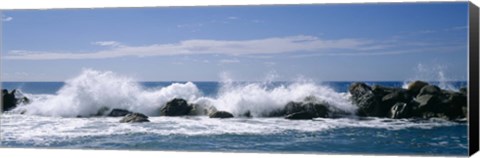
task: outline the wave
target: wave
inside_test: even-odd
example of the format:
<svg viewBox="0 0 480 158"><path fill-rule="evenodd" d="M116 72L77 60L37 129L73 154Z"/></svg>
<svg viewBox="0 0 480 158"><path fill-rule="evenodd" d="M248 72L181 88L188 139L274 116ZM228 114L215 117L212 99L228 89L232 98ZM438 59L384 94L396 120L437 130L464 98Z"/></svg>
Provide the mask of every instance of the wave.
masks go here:
<svg viewBox="0 0 480 158"><path fill-rule="evenodd" d="M141 113L151 116L157 116L161 113L159 109L169 101L175 98L181 98L186 99L189 103L209 105L215 106L219 110L227 111L238 116L248 112L255 117L261 117L268 113L283 108L289 101L301 101L308 97L314 97L319 101L328 103L333 108L348 113L354 113L356 106L352 105L349 99L349 94L345 93L340 93L327 86L308 81L300 81L272 86L269 82L242 83L232 82L232 80L227 78L220 86L220 90L216 96L205 96L194 83L190 82L182 83L173 83L165 87L151 88L146 88L130 77L122 76L110 71L105 72L87 69L75 78L66 81L64 86L53 95L42 95L24 94L33 100L30 104L20 106L13 111L16 111L31 115L56 116L66 117L89 116L96 115L99 110L107 108L110 109L118 108Z"/></svg>
<svg viewBox="0 0 480 158"><path fill-rule="evenodd" d="M37 145L43 145L60 140L71 140L74 138L103 136L122 135L131 135L137 133L144 135L184 135L188 136L232 134L243 135L265 135L280 134L293 131L298 132L319 132L344 128L357 128L382 129L393 131L408 129L433 129L439 127L466 126L464 124L438 119L434 119L422 121L418 121L407 119L394 119L370 118L361 120L349 118L329 119L321 119L292 121L280 118L254 118L250 119L240 118L227 119L223 120L217 119L210 119L204 116L198 117L150 117L151 123L145 124L118 124L118 118L64 118L52 119L49 117L13 114L4 117L1 134L4 142L9 142L40 143Z"/></svg>

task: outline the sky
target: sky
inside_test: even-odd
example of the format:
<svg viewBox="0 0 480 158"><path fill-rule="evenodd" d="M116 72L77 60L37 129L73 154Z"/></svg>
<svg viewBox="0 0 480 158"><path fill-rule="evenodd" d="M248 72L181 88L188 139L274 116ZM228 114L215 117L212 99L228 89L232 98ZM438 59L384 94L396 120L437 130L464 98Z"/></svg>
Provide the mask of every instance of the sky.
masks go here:
<svg viewBox="0 0 480 158"><path fill-rule="evenodd" d="M403 81L422 76L434 81L439 73L450 80L467 80L468 12L468 2L450 3L333 4L313 5L228 6L192 7L122 8L31 10L9 10L0 12L2 18L1 77L2 81L63 81L76 76L86 69L109 71L134 78L140 81L222 81L225 77L240 81L260 81L267 80L290 81L301 79L320 81Z"/></svg>

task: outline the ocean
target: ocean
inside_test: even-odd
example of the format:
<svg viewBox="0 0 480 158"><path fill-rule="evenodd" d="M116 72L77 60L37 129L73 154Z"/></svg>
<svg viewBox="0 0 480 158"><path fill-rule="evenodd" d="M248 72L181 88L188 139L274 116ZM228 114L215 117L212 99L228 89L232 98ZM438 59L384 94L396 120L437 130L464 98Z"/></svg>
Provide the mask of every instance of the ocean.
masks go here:
<svg viewBox="0 0 480 158"><path fill-rule="evenodd" d="M313 120L292 120L264 117L264 113L282 107L289 101L297 101L309 96L314 96L352 114L357 109L348 99L347 88L353 82L316 82L308 81L286 82L235 82L231 81L217 82L137 82L130 78L110 73L91 71L64 82L2 82L2 89L19 89L21 93L31 99L31 104L21 105L12 111L2 114L0 127L1 147L26 148L113 149L179 151L200 151L290 153L377 154L414 155L442 155L467 156L468 149L467 123L455 122L438 119L421 120L407 119L395 119L349 116L341 118L317 118ZM160 106L177 97L184 98L190 103L198 103L214 105L217 109L227 111L237 116L247 111L251 112L252 118L237 117L229 119L213 119L203 116L163 117L158 115ZM119 123L120 117L78 117L96 113L101 107L120 108L143 113L149 116L150 123ZM435 84L447 89L456 89L466 86L466 82L436 82ZM405 87L405 81L390 82L365 82L370 85L376 84L393 87Z"/></svg>

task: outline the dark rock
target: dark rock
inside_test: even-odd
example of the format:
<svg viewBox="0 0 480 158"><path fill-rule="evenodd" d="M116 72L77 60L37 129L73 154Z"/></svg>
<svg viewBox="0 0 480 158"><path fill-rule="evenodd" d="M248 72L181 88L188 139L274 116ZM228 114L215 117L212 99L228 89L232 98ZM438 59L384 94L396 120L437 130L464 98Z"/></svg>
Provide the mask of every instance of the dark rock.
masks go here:
<svg viewBox="0 0 480 158"><path fill-rule="evenodd" d="M330 111L326 105L320 103L310 102L289 102L285 107L285 115L289 115L294 113L305 112L311 113L310 114L314 117L324 117L322 118L328 117L328 115Z"/></svg>
<svg viewBox="0 0 480 158"><path fill-rule="evenodd" d="M413 112L412 111L413 108L411 104L408 104L403 102L399 102L392 106L389 115L389 117L393 119L410 118L414 116Z"/></svg>
<svg viewBox="0 0 480 158"><path fill-rule="evenodd" d="M420 91L423 87L429 85L428 83L423 81L417 81L419 80L412 82L408 84L408 88L407 89L410 94L414 96L416 96Z"/></svg>
<svg viewBox="0 0 480 158"><path fill-rule="evenodd" d="M420 91L417 96L417 97L419 96L428 94L437 96L442 94L442 90L437 86L433 85L426 85L428 86L424 86Z"/></svg>
<svg viewBox="0 0 480 158"><path fill-rule="evenodd" d="M398 91L405 91L404 89L400 88L391 87L387 87L379 85L373 85L371 88L374 94L378 96L382 97L388 94Z"/></svg>
<svg viewBox="0 0 480 158"><path fill-rule="evenodd" d="M467 90L467 88L465 87L463 87L459 89L459 92L466 96L468 95Z"/></svg>
<svg viewBox="0 0 480 158"><path fill-rule="evenodd" d="M15 89L13 90L9 93L8 90L4 89L2 91L2 108L1 112L8 111L13 109L18 105L19 101L16 97L15 95L16 91Z"/></svg>
<svg viewBox="0 0 480 158"><path fill-rule="evenodd" d="M250 111L248 111L244 113L240 116L243 117L251 118L252 116Z"/></svg>
<svg viewBox="0 0 480 158"><path fill-rule="evenodd" d="M121 109L114 109L106 116L113 117L121 117L125 116L129 114L132 114L133 112L127 110Z"/></svg>
<svg viewBox="0 0 480 158"><path fill-rule="evenodd" d="M122 123L136 123L147 122L151 122L148 120L148 116L145 115L140 113L132 113L127 115L119 121Z"/></svg>
<svg viewBox="0 0 480 158"><path fill-rule="evenodd" d="M312 113L304 111L300 112L297 112L290 114L285 117L286 119L297 120L306 120L313 119L315 117Z"/></svg>
<svg viewBox="0 0 480 158"><path fill-rule="evenodd" d="M443 100L444 107L442 112L448 117L452 120L456 119L465 118L466 116L466 114L464 110L467 109L467 96L462 93L456 92L452 92L447 94L448 99Z"/></svg>
<svg viewBox="0 0 480 158"><path fill-rule="evenodd" d="M177 98L174 99L166 103L160 110L160 115L163 116L181 116L188 115L190 112L192 108L192 107L188 105L186 100Z"/></svg>
<svg viewBox="0 0 480 158"><path fill-rule="evenodd" d="M353 83L349 88L349 91L352 96L352 99L354 103L355 104L359 107L358 110L357 114L360 116L382 116L383 112L382 112L380 107L381 105L379 97L375 95L370 87L364 83L356 82L357 83Z"/></svg>
<svg viewBox="0 0 480 158"><path fill-rule="evenodd" d="M230 113L225 111L219 111L215 112L208 116L211 118L231 118L235 117Z"/></svg>
<svg viewBox="0 0 480 158"><path fill-rule="evenodd" d="M291 102L287 103L287 104L284 109L284 115L287 115L298 112L305 111L304 107L303 107L301 102Z"/></svg>
<svg viewBox="0 0 480 158"><path fill-rule="evenodd" d="M433 95L427 94L423 95L422 95L415 98L415 101L419 103L418 106L419 109L423 111L435 111L434 106L439 104L440 102L438 97Z"/></svg>
<svg viewBox="0 0 480 158"><path fill-rule="evenodd" d="M214 106L201 104L192 104L188 106L192 107L188 115L198 116L202 116L209 115L217 111L217 110Z"/></svg>
<svg viewBox="0 0 480 158"><path fill-rule="evenodd" d="M396 104L401 102L406 103L410 102L413 98L406 90L401 89L392 92L382 97L382 101L379 112L379 116L386 116L392 107Z"/></svg>

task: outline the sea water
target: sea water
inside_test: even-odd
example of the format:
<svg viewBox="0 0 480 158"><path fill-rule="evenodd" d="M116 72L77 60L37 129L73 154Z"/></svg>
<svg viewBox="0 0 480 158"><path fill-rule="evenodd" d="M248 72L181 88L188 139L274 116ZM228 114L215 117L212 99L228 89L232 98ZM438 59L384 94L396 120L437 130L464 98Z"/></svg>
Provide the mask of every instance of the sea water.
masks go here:
<svg viewBox="0 0 480 158"><path fill-rule="evenodd" d="M1 147L19 147L103 149L198 151L259 152L316 153L339 153L427 155L467 155L468 149L467 124L437 119L422 120L406 119L393 119L355 116L356 107L349 101L348 86L353 82L318 82L306 81L284 82L234 82L229 80L221 82L137 82L133 79L110 72L103 72L87 70L78 76L64 82L2 82L2 88L20 90L21 94L31 99L31 104L21 105L9 112L2 114L0 128ZM340 118L317 118L313 120L292 120L265 117L266 113L282 108L288 101L300 101L309 96L313 96L350 115ZM184 98L190 103L211 105L220 110L228 111L238 117L247 111L252 113L253 118L236 117L231 119L211 119L206 116L159 117L159 108L173 98ZM103 107L125 109L146 114L151 122L132 124L118 123L121 118L109 117L84 117L95 114ZM402 81L397 82L367 82L370 86L375 84L400 88L406 84ZM466 82L452 82L450 83L432 83L455 90L466 85Z"/></svg>

